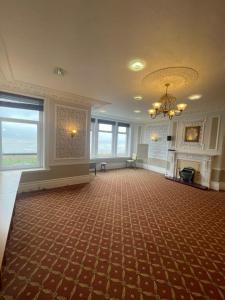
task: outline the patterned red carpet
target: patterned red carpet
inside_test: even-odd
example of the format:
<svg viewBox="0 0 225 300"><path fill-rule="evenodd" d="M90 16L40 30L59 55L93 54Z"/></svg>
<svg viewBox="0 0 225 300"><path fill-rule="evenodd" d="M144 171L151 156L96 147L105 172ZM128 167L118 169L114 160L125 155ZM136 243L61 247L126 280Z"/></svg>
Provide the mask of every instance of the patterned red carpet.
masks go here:
<svg viewBox="0 0 225 300"><path fill-rule="evenodd" d="M7 263L3 275L3 289L0 295L0 299L41 299L45 300L54 299L94 300L111 299L134 299L147 300L176 299L180 300L191 299L199 300L206 299L225 299L225 193L203 191L166 180L160 175L143 170L121 170L98 174L91 184L76 188L65 188L40 192L20 197L17 201L14 225L7 248Z"/></svg>

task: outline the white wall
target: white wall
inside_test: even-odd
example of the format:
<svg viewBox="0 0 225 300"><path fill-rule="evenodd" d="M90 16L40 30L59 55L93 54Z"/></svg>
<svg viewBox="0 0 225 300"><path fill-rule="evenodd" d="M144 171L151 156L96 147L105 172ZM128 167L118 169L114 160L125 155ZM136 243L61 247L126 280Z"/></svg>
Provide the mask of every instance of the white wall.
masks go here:
<svg viewBox="0 0 225 300"><path fill-rule="evenodd" d="M178 151L184 151L187 153L192 153L209 154L214 155L212 165L212 180L225 182L225 114L224 110L219 112L201 113L187 113L179 117L176 117L172 120L150 120L149 124L142 125L141 143L149 145L149 150L148 159L140 163L139 166L163 173L166 171L167 161L167 152L168 148L172 148ZM200 144L188 143L184 143L184 134L185 126L193 126L198 123L203 125L202 138ZM209 146L211 137L216 134L212 129L211 123L213 117L219 117L220 122L219 126L217 146L212 150ZM154 135L159 137L158 141L151 141L151 136ZM167 135L172 135L172 141L167 143Z"/></svg>

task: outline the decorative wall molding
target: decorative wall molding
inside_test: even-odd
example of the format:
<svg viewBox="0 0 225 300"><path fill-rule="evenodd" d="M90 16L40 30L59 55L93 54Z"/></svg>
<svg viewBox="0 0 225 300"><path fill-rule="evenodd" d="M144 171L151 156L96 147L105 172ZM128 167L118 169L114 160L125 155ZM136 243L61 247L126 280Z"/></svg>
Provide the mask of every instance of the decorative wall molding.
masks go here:
<svg viewBox="0 0 225 300"><path fill-rule="evenodd" d="M219 139L220 130L221 116L219 115L212 115L210 121L210 135L208 143L208 149L214 151L218 151L218 147ZM210 143L213 136L214 134L215 136L215 147L213 148L210 147ZM217 131L215 132L213 132L213 120L214 120L217 119Z"/></svg>
<svg viewBox="0 0 225 300"><path fill-rule="evenodd" d="M23 192L38 191L36 190L50 189L60 187L85 183L89 183L90 181L90 176L88 175L80 175L82 176L78 176L62 178L47 180L37 181L21 183L19 186L19 190L18 191L19 193Z"/></svg>
<svg viewBox="0 0 225 300"><path fill-rule="evenodd" d="M192 121L188 121L180 122L181 128L182 126L182 136L178 146L180 147L184 147L188 146L190 148L194 149L198 148L203 149L204 147L204 141L203 143L205 125L206 121L206 119L202 119L204 120ZM193 142L186 142L185 139L185 131L186 127L194 127L196 126L200 126L200 131L199 142L191 143Z"/></svg>
<svg viewBox="0 0 225 300"><path fill-rule="evenodd" d="M51 168L49 167L55 166L74 165L75 168L77 166L75 165L85 164L89 164L90 160L88 159L71 159L67 158L69 159L56 159L48 163L48 167Z"/></svg>
<svg viewBox="0 0 225 300"><path fill-rule="evenodd" d="M168 124L154 124L156 125L146 126L143 138L143 144L147 144L149 145L148 150L148 158L155 158L165 160L167 159L167 153L168 145L167 141L168 129ZM157 141L153 141L151 140L151 136L157 136L158 140Z"/></svg>
<svg viewBox="0 0 225 300"><path fill-rule="evenodd" d="M88 155L87 146L88 148L87 141L87 132L88 112L87 110L63 105L55 105L55 145L54 150L55 148L54 158L55 160L74 159L87 159L87 153ZM71 132L74 128L78 131L72 139Z"/></svg>

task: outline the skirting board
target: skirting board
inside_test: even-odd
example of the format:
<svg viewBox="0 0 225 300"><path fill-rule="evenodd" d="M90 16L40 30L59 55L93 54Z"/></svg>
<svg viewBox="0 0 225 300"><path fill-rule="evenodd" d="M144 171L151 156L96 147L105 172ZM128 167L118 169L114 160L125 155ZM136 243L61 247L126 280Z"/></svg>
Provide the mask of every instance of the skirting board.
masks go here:
<svg viewBox="0 0 225 300"><path fill-rule="evenodd" d="M214 190L219 191L220 189L220 183L219 182L211 181L210 188Z"/></svg>
<svg viewBox="0 0 225 300"><path fill-rule="evenodd" d="M137 167L153 171L158 173L165 174L166 170L165 168L155 166L147 164L141 163L137 163Z"/></svg>
<svg viewBox="0 0 225 300"><path fill-rule="evenodd" d="M158 173L165 174L166 170L165 168L161 168L161 167L154 166L147 164L142 163L138 163L137 165L140 169L141 168L157 172ZM222 190L220 191L225 191L225 182L214 182L212 181L210 185L210 188L217 191Z"/></svg>
<svg viewBox="0 0 225 300"><path fill-rule="evenodd" d="M48 189L70 185L74 185L79 184L86 183L90 182L90 176L88 175L81 175L83 176L78 176L62 178L52 179L48 180L38 181L28 182L20 183L18 193L24 192L36 191L39 190Z"/></svg>
<svg viewBox="0 0 225 300"><path fill-rule="evenodd" d="M225 182L220 182L219 188L221 191L225 191Z"/></svg>
<svg viewBox="0 0 225 300"><path fill-rule="evenodd" d="M108 162L106 168L107 169L111 170L116 169L121 169L126 167L126 163L124 162ZM101 170L100 169L100 163L98 163L97 166L97 171Z"/></svg>

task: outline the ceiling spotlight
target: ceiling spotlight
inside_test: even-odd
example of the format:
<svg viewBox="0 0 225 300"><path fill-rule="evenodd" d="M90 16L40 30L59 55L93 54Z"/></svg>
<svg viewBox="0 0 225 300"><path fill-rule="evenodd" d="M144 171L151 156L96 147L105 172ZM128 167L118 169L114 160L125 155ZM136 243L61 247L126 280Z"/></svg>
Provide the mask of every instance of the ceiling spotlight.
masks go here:
<svg viewBox="0 0 225 300"><path fill-rule="evenodd" d="M192 95L191 95L187 98L190 100L198 100L203 96L200 94L194 94Z"/></svg>
<svg viewBox="0 0 225 300"><path fill-rule="evenodd" d="M131 61L130 61L128 65L129 69L136 72L139 71L143 70L145 68L146 64L147 63L143 60L139 59L135 59Z"/></svg>
<svg viewBox="0 0 225 300"><path fill-rule="evenodd" d="M54 72L56 75L60 76L64 76L65 74L65 70L59 67L55 67Z"/></svg>
<svg viewBox="0 0 225 300"><path fill-rule="evenodd" d="M144 98L140 95L136 95L138 96L134 96L133 99L139 101L143 99Z"/></svg>
<svg viewBox="0 0 225 300"><path fill-rule="evenodd" d="M107 111L105 110L100 110L101 113L105 113Z"/></svg>
<svg viewBox="0 0 225 300"><path fill-rule="evenodd" d="M134 110L134 113L140 113L142 111L138 110Z"/></svg>

